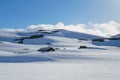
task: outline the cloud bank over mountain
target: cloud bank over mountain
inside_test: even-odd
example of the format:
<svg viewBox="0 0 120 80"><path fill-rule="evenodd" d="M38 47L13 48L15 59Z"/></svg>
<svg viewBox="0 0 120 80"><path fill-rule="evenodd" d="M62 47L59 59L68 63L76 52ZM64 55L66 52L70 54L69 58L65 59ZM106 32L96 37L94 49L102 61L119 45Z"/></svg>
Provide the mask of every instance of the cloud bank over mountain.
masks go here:
<svg viewBox="0 0 120 80"><path fill-rule="evenodd" d="M65 25L61 22L60 22L55 25L50 24L46 24L32 25L27 27L26 30L29 31L35 31L41 29L64 29L74 31L86 33L92 34L96 34L102 36L109 36L113 35L118 34L120 33L120 23L118 23L114 21L110 21L106 23L93 23L85 24L81 24L71 25L73 24L69 25Z"/></svg>
<svg viewBox="0 0 120 80"><path fill-rule="evenodd" d="M52 24L45 24L31 25L29 26L25 29L3 29L1 30L14 31L36 31L42 29L48 30L53 29L64 29L74 31L85 33L97 35L102 36L106 36L104 37L109 36L110 36L118 34L120 34L120 23L113 21L108 21L110 22L102 23L92 23L84 24L80 24L72 25L74 24L68 25L64 25L64 23L60 22L54 25Z"/></svg>

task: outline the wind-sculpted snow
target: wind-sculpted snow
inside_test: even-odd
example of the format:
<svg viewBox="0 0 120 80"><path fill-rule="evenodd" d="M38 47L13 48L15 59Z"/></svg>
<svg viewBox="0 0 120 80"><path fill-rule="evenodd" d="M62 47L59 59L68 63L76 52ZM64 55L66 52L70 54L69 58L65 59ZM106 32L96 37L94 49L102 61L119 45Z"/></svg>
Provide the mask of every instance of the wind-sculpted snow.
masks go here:
<svg viewBox="0 0 120 80"><path fill-rule="evenodd" d="M56 42L51 46L58 49L55 50L55 52L46 52L44 53L36 51L40 48L46 47L48 45L33 45L21 44L6 42L0 42L0 79L2 80L6 80L10 79L15 80L30 80L28 79L34 80L32 79L38 80L42 79L43 80L62 80L94 80L92 79L99 80L119 80L120 78L119 73L120 75L120 53L119 55L120 48L114 47L96 46L89 43L91 42L77 42L77 40L73 39L66 38L66 39L63 38L63 40L61 39L57 39L55 40L59 42ZM78 49L79 45L83 45L83 44L88 46L88 48L84 49ZM67 43L62 43L64 42L64 39L66 42Z"/></svg>
<svg viewBox="0 0 120 80"><path fill-rule="evenodd" d="M38 51L40 48L43 48L49 45L33 45L21 44L6 42L1 42L0 45L0 62L13 63L22 62L20 63L29 62L35 62L52 61L58 61L67 60L69 61L74 60L72 61L77 60L79 61L84 60L103 60L106 58L97 58L93 56L86 56L83 54L90 53L91 53L92 50L92 53L97 52L104 51L102 52L106 51L104 52L111 50L111 48L102 46L97 46L93 45L89 42L79 42L75 39L63 38L58 38L54 37L53 39L57 42L55 42L51 45L49 46L51 46L55 49L57 49L53 52L43 52L45 53ZM88 47L85 49L79 49L80 44L81 45L85 45ZM71 43L73 44L70 44Z"/></svg>
<svg viewBox="0 0 120 80"><path fill-rule="evenodd" d="M96 42L95 45L90 41L89 40L89 39L94 38L101 38L98 36L86 34L70 31L65 30L61 30L53 32L49 31L45 32L40 30L41 31L35 32L11 32L4 34L6 35L0 34L0 80L120 80L120 75L119 77L120 71L120 56L119 51L120 53L120 47L116 47L116 45L120 45L119 44L115 39L114 41L109 43L109 45L106 43L110 42ZM52 47L56 51L44 52L38 50L42 49L47 47ZM15 40L23 40L23 43L19 43ZM84 48L80 48L80 46L87 46ZM88 41L84 40L83 38L88 39ZM41 37L40 36L40 35L45 35ZM83 40L80 40L81 37ZM98 46L96 45L101 45L102 46ZM108 46L103 46L106 45ZM115 46L111 46L112 45L113 45Z"/></svg>

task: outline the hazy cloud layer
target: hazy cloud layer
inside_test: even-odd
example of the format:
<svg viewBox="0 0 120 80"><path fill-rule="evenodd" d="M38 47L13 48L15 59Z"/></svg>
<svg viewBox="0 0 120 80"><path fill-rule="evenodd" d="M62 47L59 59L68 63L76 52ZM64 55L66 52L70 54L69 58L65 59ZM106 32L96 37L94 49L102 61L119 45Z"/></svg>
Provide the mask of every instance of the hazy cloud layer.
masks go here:
<svg viewBox="0 0 120 80"><path fill-rule="evenodd" d="M64 25L64 24L60 22L55 25L50 24L46 24L32 25L27 27L26 30L29 31L34 31L42 29L64 29L74 31L86 33L91 34L103 36L111 36L117 34L119 34L120 32L120 23L118 23L114 21L110 21L106 23L94 23L84 24L70 25Z"/></svg>
<svg viewBox="0 0 120 80"><path fill-rule="evenodd" d="M114 21L108 21L110 22L102 23L93 23L85 24L81 24L71 25L73 24L69 25L65 25L61 22L57 23L56 25L48 24L41 24L28 26L26 29L6 29L8 28L4 29L0 29L2 30L7 31L14 31L12 32L17 31L35 31L43 29L47 30L54 29L64 29L74 31L85 33L97 35L102 36L110 36L118 34L120 34L120 23L118 23Z"/></svg>

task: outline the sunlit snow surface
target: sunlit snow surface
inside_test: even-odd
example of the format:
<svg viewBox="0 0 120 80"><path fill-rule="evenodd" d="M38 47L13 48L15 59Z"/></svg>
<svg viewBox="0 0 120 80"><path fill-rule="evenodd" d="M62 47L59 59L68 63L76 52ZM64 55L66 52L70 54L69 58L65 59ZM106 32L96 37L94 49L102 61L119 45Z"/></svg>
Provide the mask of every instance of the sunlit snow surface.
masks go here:
<svg viewBox="0 0 120 80"><path fill-rule="evenodd" d="M33 42L30 41L34 41L34 43L38 43L35 41L40 41L38 40L33 40L25 42L27 44L22 44L12 43L12 38L11 36L10 41L1 41L0 44L0 80L120 80L120 49L119 47L111 46L98 46L94 45L89 41L79 41L79 40L72 37L69 36L71 35L63 36L61 33L61 36L58 36L58 34L53 34L55 35L48 35L43 38L44 39L47 41L52 40L50 46L54 47L55 48L59 48L54 52L46 52L44 53L36 51L40 48L48 46L47 44L42 44L38 45L34 44L29 44ZM86 49L78 49L80 45L85 45L89 47ZM17 36L13 32L13 37L19 37ZM0 38L3 38L4 40L4 35ZM8 36L7 39L9 40Z"/></svg>

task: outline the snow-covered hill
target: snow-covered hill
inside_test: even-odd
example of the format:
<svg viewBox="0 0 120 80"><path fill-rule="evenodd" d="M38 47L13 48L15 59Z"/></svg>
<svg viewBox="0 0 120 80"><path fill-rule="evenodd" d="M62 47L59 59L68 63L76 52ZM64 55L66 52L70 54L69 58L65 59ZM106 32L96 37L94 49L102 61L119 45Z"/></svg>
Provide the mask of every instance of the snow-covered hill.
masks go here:
<svg viewBox="0 0 120 80"><path fill-rule="evenodd" d="M18 32L4 31L0 31L0 41L5 41L17 43L15 42L20 41L16 39L24 39L23 42L25 45L26 43L33 44L41 44L50 43L56 41L55 39L54 41L55 37L59 38L57 37L62 38L60 37L75 39L83 38L87 39L94 38L101 38L98 36L88 34L75 32L71 31L66 31L68 30L59 29L61 30L41 30L33 32L26 31L22 32Z"/></svg>
<svg viewBox="0 0 120 80"><path fill-rule="evenodd" d="M14 80L64 80L102 80L119 80L120 78L119 74L120 74L120 58L119 50L120 52L120 47L115 47L119 45L119 40L114 40L112 44L111 41L100 42L96 42L88 41L91 40L92 39L103 38L99 36L82 33L65 30L61 29L56 29L58 30L48 30L28 31L7 31L1 30L0 33L0 80L9 80L7 79ZM54 51L49 52L45 52L37 51L43 48L48 48L48 46L53 48L56 50ZM80 48L80 46L85 47L87 48ZM83 39L89 39L87 41ZM104 45L108 44L107 45L107 46ZM98 46L101 45L103 46Z"/></svg>
<svg viewBox="0 0 120 80"><path fill-rule="evenodd" d="M102 38L102 37L95 35L94 35L83 33L71 31L66 30L62 29L55 29L53 30L45 30L29 31L8 31L0 30L0 41L4 41L16 43L29 44L40 45L53 44L57 42L61 42L64 43L62 42L66 43L66 41L73 41L77 40L78 41L79 39L84 41L84 39L88 39L89 40L94 39L98 39ZM120 40L108 40L110 41L98 42L92 42L90 43L96 45L101 46L115 46L120 47ZM115 37L119 37L119 35L115 35L117 36L112 36ZM64 40L64 39L68 39L69 40Z"/></svg>

